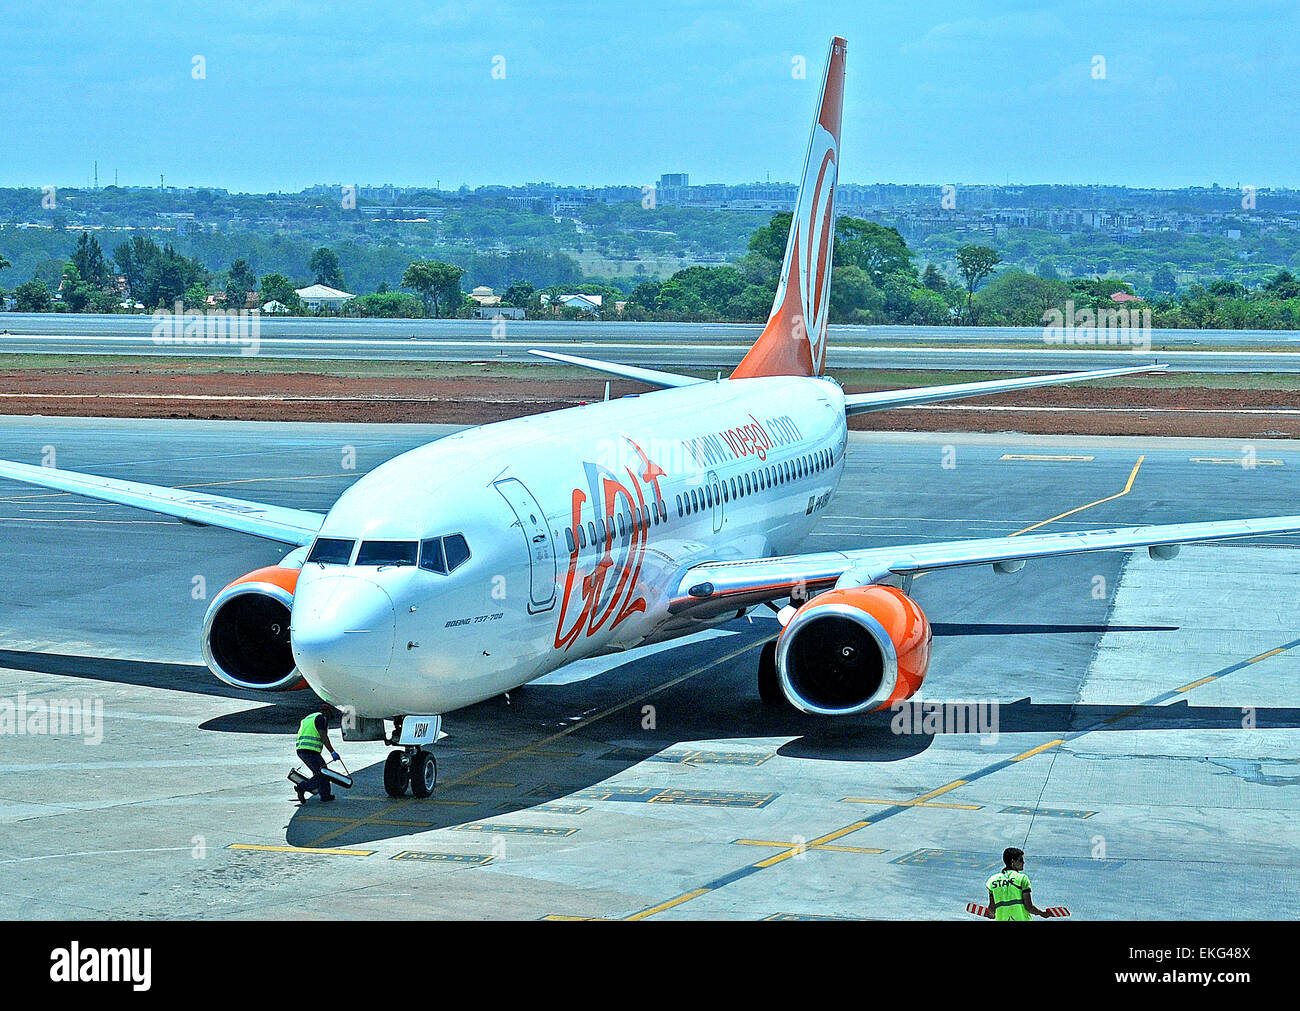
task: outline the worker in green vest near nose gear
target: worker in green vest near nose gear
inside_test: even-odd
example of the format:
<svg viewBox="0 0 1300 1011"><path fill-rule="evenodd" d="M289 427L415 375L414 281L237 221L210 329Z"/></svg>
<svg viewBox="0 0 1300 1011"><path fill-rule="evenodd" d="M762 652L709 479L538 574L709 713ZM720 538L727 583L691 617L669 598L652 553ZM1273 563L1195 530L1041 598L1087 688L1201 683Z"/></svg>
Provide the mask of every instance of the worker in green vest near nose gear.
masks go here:
<svg viewBox="0 0 1300 1011"><path fill-rule="evenodd" d="M317 792L322 803L334 800L329 780L320 773L326 764L321 753L327 748L336 762L340 756L333 748L328 735L328 722L333 708L326 703L302 720L297 733L296 746L297 755L314 775L295 787L299 803L304 803L307 793Z"/></svg>
<svg viewBox="0 0 1300 1011"><path fill-rule="evenodd" d="M989 899L986 917L1001 921L1029 921L1032 915L1046 917L1046 913L1032 903L1030 879L1024 872L1024 855L1021 849L1009 846L1003 853L1004 869L987 880Z"/></svg>

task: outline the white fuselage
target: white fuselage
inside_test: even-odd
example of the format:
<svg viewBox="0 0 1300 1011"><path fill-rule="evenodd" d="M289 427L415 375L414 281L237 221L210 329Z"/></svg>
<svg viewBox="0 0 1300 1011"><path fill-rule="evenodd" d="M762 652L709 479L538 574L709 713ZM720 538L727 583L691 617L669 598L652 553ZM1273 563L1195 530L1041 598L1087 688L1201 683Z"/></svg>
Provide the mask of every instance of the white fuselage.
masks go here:
<svg viewBox="0 0 1300 1011"><path fill-rule="evenodd" d="M361 478L334 504L318 536L357 543L348 564L304 563L292 609L292 643L300 671L321 697L369 717L443 713L498 695L577 659L693 632L703 623L673 618L667 607L685 569L702 562L788 553L802 540L828 502L841 476L847 431L841 388L828 378L775 377L702 383L470 429L399 456ZM415 564L367 565L359 557L366 542L431 542L420 555L422 564L453 534L463 537L469 556L447 574ZM465 553L447 541L447 558Z"/></svg>

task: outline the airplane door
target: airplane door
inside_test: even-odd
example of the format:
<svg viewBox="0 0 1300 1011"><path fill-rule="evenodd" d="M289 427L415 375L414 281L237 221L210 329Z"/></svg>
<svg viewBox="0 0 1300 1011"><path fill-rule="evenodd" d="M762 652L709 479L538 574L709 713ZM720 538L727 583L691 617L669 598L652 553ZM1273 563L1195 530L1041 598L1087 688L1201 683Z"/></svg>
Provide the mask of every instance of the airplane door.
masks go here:
<svg viewBox="0 0 1300 1011"><path fill-rule="evenodd" d="M530 588L529 613L541 613L551 609L556 602L556 562L552 535L544 514L532 493L516 478L507 478L495 482L494 486L512 509L527 544L530 564Z"/></svg>
<svg viewBox="0 0 1300 1011"><path fill-rule="evenodd" d="M724 518L724 509L720 477L713 471L708 471L707 480L713 499L712 516L714 533L720 532Z"/></svg>

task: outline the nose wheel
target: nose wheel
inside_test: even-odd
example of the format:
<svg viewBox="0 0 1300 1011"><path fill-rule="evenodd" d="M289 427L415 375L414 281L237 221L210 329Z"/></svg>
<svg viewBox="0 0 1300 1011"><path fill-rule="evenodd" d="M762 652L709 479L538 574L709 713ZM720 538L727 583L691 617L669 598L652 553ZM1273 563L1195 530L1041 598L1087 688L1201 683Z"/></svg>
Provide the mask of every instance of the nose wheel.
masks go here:
<svg viewBox="0 0 1300 1011"><path fill-rule="evenodd" d="M408 747L401 751L390 752L384 764L384 785L386 793L393 798L403 797L409 788L412 795L418 798L427 798L432 794L437 781L437 763L433 754L418 747Z"/></svg>

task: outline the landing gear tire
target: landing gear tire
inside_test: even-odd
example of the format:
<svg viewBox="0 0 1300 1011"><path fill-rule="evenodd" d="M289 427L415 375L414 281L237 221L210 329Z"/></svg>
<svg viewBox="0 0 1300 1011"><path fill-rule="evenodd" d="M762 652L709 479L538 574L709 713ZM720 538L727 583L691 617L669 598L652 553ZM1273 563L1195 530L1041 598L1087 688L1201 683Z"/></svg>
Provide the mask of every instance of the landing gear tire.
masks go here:
<svg viewBox="0 0 1300 1011"><path fill-rule="evenodd" d="M758 686L760 698L765 705L774 706L785 704L786 699L781 689L776 664L776 641L770 641L763 646L760 655L758 669Z"/></svg>
<svg viewBox="0 0 1300 1011"><path fill-rule="evenodd" d="M385 762L383 775L385 791L390 797L397 798L404 796L410 783L410 772L404 756L401 752L394 751L389 754Z"/></svg>
<svg viewBox="0 0 1300 1011"><path fill-rule="evenodd" d="M426 798L431 795L437 780L437 768L436 761L433 755L425 751L416 751L410 758L410 782L412 794L418 798Z"/></svg>

